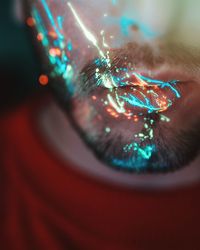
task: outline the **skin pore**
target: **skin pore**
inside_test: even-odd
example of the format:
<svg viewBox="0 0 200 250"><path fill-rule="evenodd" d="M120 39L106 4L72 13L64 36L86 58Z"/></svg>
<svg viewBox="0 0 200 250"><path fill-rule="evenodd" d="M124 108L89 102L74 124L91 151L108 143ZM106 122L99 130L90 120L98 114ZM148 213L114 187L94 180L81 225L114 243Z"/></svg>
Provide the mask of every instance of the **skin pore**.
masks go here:
<svg viewBox="0 0 200 250"><path fill-rule="evenodd" d="M104 0L98 8L89 0L86 7L84 1L74 1L56 4L52 1L38 1L32 10L33 16L39 23L38 10L43 19L48 31L51 32L51 25L61 40L71 38L67 48L72 52L68 57L71 63L67 70L67 78L72 75L65 84L59 84L59 68L54 68L54 78L58 78L52 86L60 100L64 103L64 107L73 124L84 140L100 159L102 163L96 159L92 162L93 154L86 149L84 158L83 164L72 159L78 165L89 166L87 172L91 172L98 176L103 176L103 180L110 179L115 182L131 186L151 187L177 185L188 183L197 179L199 172L197 168L198 161L192 162L199 154L199 127L200 123L199 100L200 87L199 80L200 59L198 55L200 38L197 23L198 15L195 11L197 7L197 1L181 1L182 10L179 14L180 1L159 1L151 1L151 6L145 1L119 1L117 6ZM72 151L67 139L68 131L73 129L67 125L67 118L56 118L55 107L53 112L42 121L44 131L51 131L48 135L56 148L63 152L63 156L69 158L78 153ZM108 169L103 165L110 165L118 168L136 172L145 172L141 177ZM152 176L146 172L165 172L191 164L191 167L178 172L165 175L160 174ZM96 32L97 39L90 31L101 30L103 12L105 18L113 17L104 23L105 31L100 32L101 36ZM45 44L51 60L60 52ZM49 10L57 17L58 26L63 28L63 34L57 29ZM106 104L109 100L112 107L112 115L119 119L110 118L106 112L110 112ZM119 21L120 16L120 23L131 23L131 27L122 25L122 30L118 29L119 25L111 24ZM47 122L53 115L58 127L53 129L51 123ZM104 48L109 44L109 49L103 50L98 41L103 37ZM85 146L78 138L75 145L80 145L80 153ZM110 75L116 79L120 78L120 82L115 82L110 85ZM126 82L121 81L124 77L122 69L126 68ZM160 87L154 85L154 80L161 81ZM152 82L151 86L145 87L146 80ZM137 93L128 97L129 90ZM89 85L96 87L88 93ZM127 101L127 106L122 105L122 99ZM59 17L65 17L62 23ZM134 87L129 88L133 80ZM156 15L160 22L154 19ZM38 25L38 31L43 27ZM134 123L128 120L134 118ZM44 14L48 12L48 19ZM190 168L191 175L187 174ZM101 174L105 171L109 174ZM92 163L94 168L90 169ZM103 88L98 88L103 84ZM130 106L134 100L134 105ZM66 127L62 125L66 123Z"/></svg>

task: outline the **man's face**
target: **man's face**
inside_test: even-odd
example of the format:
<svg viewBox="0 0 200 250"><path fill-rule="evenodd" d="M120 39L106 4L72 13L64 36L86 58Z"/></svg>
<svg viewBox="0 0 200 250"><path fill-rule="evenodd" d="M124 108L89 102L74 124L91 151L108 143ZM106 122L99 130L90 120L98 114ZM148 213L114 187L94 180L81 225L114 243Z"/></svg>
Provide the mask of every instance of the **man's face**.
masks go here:
<svg viewBox="0 0 200 250"><path fill-rule="evenodd" d="M199 16L200 3L196 0L172 0L168 1L162 0L103 0L99 1L89 0L39 0L31 2L31 14L34 21L36 33L35 35L44 53L44 61L50 76L55 79L52 83L53 90L61 101L67 113L75 127L87 144L100 160L108 165L124 171L143 172L167 172L187 165L199 154L200 138L200 101L199 97L200 91L200 35Z"/></svg>

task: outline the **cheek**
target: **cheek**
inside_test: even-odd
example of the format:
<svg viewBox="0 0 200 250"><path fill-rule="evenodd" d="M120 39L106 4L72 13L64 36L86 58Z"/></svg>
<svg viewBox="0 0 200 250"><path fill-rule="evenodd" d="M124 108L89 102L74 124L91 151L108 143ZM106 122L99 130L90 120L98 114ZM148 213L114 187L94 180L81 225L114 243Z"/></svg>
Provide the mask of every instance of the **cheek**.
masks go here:
<svg viewBox="0 0 200 250"><path fill-rule="evenodd" d="M171 126L177 130L184 129L191 129L192 125L199 121L200 117L200 106L199 98L200 88L200 84L194 83L189 83L187 87L186 85L184 89L183 87L183 92L182 94L186 97L182 99L181 105L177 104L179 105L177 111L175 106L175 112L171 112L170 116L169 116L171 120L170 126Z"/></svg>
<svg viewBox="0 0 200 250"><path fill-rule="evenodd" d="M187 44L185 45L190 45L198 47L200 47L200 25L199 27L200 17L199 12L200 6L200 2L195 0L191 0L193 1L185 1L185 5L183 10L180 14L180 18L179 16L178 21L174 34L176 31L176 35L180 42Z"/></svg>

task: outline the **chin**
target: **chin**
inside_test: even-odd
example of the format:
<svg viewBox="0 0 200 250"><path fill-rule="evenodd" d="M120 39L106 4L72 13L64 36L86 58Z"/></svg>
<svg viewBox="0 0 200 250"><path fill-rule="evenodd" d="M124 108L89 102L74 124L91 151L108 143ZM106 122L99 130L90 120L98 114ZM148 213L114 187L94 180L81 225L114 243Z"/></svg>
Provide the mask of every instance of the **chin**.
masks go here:
<svg viewBox="0 0 200 250"><path fill-rule="evenodd" d="M199 155L200 149L199 140L200 142L200 132L199 134L200 123L198 118L183 123L184 119L183 114L176 115L176 119L171 115L172 121L166 123L156 114L146 115L146 121L154 120L152 132L152 139L147 139L142 143L138 144L139 138L134 135L145 134L143 121L144 119L137 121L137 123L131 122L124 119L112 119L104 112L100 108L99 113L97 108L92 105L84 98L78 99L76 98L71 100L70 105L70 112L67 113L72 123L86 144L99 160L108 166L119 171L142 174L149 173L153 173L151 174L173 172L186 166L191 162ZM183 127L179 127L182 122Z"/></svg>

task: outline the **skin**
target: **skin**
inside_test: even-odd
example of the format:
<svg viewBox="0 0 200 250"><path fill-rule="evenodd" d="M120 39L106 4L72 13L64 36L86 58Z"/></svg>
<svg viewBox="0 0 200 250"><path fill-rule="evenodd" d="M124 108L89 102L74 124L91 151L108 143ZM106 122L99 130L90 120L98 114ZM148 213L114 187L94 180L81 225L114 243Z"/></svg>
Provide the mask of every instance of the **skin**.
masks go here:
<svg viewBox="0 0 200 250"><path fill-rule="evenodd" d="M197 0L189 1L182 1L180 0L172 1L157 0L149 2L150 1L139 1L119 1L119 7L115 8L109 1L102 1L100 6L94 5L92 1L87 1L87 7L83 1L78 4L76 0L71 2L81 14L82 18L90 30L95 31L101 29L101 22L99 22L101 14L108 11L117 17L125 14L130 18L136 18L141 23L147 26L154 35L150 37L139 30L133 31L133 34L125 39L121 36L119 31L116 26L106 26L106 33L105 37L109 41L113 48L117 48L125 46L129 42L139 44L147 44L152 50L154 55L161 55L161 65L160 60L152 66L151 61L146 60L136 66L140 69L151 67L154 72L164 70L165 72L173 68L181 76L183 71L189 83L182 92L187 94L182 103L177 106L177 112L172 112L168 114L171 120L170 127L177 132L182 128L188 130L200 118L199 107L199 99L200 87L199 80L200 60L199 56L200 44L200 28L198 24L200 18L197 10L200 4ZM146 188L171 187L185 185L199 180L200 173L197 167L200 164L198 158L190 164L190 168L180 171L176 174L172 173L166 176L162 175L154 176L147 175L141 176L130 176L127 174L117 173L113 170L108 169L101 163L95 159L89 150L84 151L86 156L81 156L84 160L82 164L72 157L76 155L75 146L73 151L68 149L73 145L68 145L67 140L61 140L64 134L68 138L68 133L64 132L73 130L70 125L66 125L66 118L58 115L58 109L54 107L49 114L43 120L42 125L43 131L49 131L48 136L58 152L62 152L63 158L67 159L71 157L73 162L81 165L80 169L87 169L87 173L103 180L111 181L116 184L120 184L124 186ZM53 13L61 13L66 16L64 23L64 34L65 38L70 37L75 38L80 42L82 47L78 50L74 61L77 57L77 76L86 63L97 56L97 51L93 48L84 50L84 57L82 54L83 48L87 47L87 42L83 35L77 27L73 26L72 15L68 15L69 8L66 5L56 4L52 1L47 1L53 10ZM83 120L79 120L81 116L78 105L71 115L83 131L87 131L87 121L85 122L86 126L82 126ZM73 142L83 150L86 146L77 138ZM117 38L114 42L107 37L111 30ZM80 107L87 107L88 103L86 101L79 103ZM56 122L53 127L49 121L53 116ZM90 168L91 164L94 164L99 167ZM42 9L41 5L37 3L37 8ZM56 131L62 131L61 134ZM47 23L48 30L50 27ZM54 129L56 125L58 129Z"/></svg>

